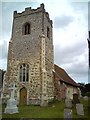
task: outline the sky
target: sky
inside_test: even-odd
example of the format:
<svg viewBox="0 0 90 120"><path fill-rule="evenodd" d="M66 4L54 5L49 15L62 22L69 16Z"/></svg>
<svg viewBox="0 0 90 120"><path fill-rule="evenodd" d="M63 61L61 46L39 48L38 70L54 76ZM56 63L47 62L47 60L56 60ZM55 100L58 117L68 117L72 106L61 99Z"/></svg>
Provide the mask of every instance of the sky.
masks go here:
<svg viewBox="0 0 90 120"><path fill-rule="evenodd" d="M63 2L60 0L18 0L8 0L0 0L0 45L0 68L6 70L7 66L7 60L8 48L8 44L10 40L11 36L12 28L13 15L13 11L17 10L17 12L22 12L27 7L31 7L35 9L35 8L39 7L41 3L44 3L46 11L49 13L50 17L50 18L53 22L53 34L54 54L54 63L58 65L64 69L76 82L86 83L90 82L88 79L88 43L87 45L88 32L90 24L88 22L88 1L90 0L63 0Z"/></svg>

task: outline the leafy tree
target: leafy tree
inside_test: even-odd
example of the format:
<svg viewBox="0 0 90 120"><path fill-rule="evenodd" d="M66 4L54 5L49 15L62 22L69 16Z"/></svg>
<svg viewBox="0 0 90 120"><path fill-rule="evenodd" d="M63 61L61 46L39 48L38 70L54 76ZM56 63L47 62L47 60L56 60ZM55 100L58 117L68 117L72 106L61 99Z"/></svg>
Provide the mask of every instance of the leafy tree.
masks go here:
<svg viewBox="0 0 90 120"><path fill-rule="evenodd" d="M90 83L87 84L83 83L77 83L80 85L81 95L83 96L87 95L85 96L89 96L90 94Z"/></svg>

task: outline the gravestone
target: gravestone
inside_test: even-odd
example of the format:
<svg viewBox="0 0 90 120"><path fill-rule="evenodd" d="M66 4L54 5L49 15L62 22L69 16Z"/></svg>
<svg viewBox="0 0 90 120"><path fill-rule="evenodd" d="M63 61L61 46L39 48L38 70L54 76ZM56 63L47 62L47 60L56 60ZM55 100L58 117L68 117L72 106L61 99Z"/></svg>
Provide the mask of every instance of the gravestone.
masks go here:
<svg viewBox="0 0 90 120"><path fill-rule="evenodd" d="M42 102L41 103L40 106L44 107L48 106L48 101L44 99L40 101Z"/></svg>
<svg viewBox="0 0 90 120"><path fill-rule="evenodd" d="M89 100L88 96L84 96L83 99L87 101Z"/></svg>
<svg viewBox="0 0 90 120"><path fill-rule="evenodd" d="M65 99L65 107L68 108L72 108L72 100L70 99Z"/></svg>
<svg viewBox="0 0 90 120"><path fill-rule="evenodd" d="M15 87L15 83L13 81L11 88L10 87L11 92L11 96L9 100L7 100L7 105L5 109L5 113L11 114L18 113L17 101L16 101L14 97L16 88Z"/></svg>
<svg viewBox="0 0 90 120"><path fill-rule="evenodd" d="M67 108L65 108L64 111L64 118L65 120L69 120L70 119L71 120L72 118L72 110Z"/></svg>
<svg viewBox="0 0 90 120"><path fill-rule="evenodd" d="M76 105L77 114L79 115L84 115L84 113L83 104L79 104L81 103L77 104Z"/></svg>

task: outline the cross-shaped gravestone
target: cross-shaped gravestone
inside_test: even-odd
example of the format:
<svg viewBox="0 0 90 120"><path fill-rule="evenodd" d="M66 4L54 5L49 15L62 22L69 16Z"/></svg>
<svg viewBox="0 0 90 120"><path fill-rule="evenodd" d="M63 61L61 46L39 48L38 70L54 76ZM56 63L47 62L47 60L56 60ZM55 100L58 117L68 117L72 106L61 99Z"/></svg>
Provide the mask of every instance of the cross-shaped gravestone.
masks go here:
<svg viewBox="0 0 90 120"><path fill-rule="evenodd" d="M15 91L16 90L15 83L13 81L11 84L11 88L8 89L11 89L11 99L14 99Z"/></svg>
<svg viewBox="0 0 90 120"><path fill-rule="evenodd" d="M11 88L9 88L11 91L11 96L9 100L7 100L7 105L5 109L5 113L11 114L18 113L17 100L14 99L15 91L16 90L15 83L13 81L11 84Z"/></svg>

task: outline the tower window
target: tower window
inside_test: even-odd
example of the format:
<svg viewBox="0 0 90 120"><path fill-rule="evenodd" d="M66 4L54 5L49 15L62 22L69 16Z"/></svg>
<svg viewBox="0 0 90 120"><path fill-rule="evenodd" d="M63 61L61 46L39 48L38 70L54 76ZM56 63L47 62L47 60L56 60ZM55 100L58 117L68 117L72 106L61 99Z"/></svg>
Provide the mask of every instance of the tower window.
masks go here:
<svg viewBox="0 0 90 120"><path fill-rule="evenodd" d="M47 36L50 40L50 30L48 26L47 29Z"/></svg>
<svg viewBox="0 0 90 120"><path fill-rule="evenodd" d="M27 65L26 68L26 80L28 83L29 79L29 65Z"/></svg>
<svg viewBox="0 0 90 120"><path fill-rule="evenodd" d="M23 35L31 34L30 33L30 23L25 23L22 30Z"/></svg>
<svg viewBox="0 0 90 120"><path fill-rule="evenodd" d="M20 69L19 78L21 82L22 80L22 66L20 64Z"/></svg>
<svg viewBox="0 0 90 120"><path fill-rule="evenodd" d="M19 67L19 81L22 82L28 82L29 80L29 65L27 64L21 64Z"/></svg>

